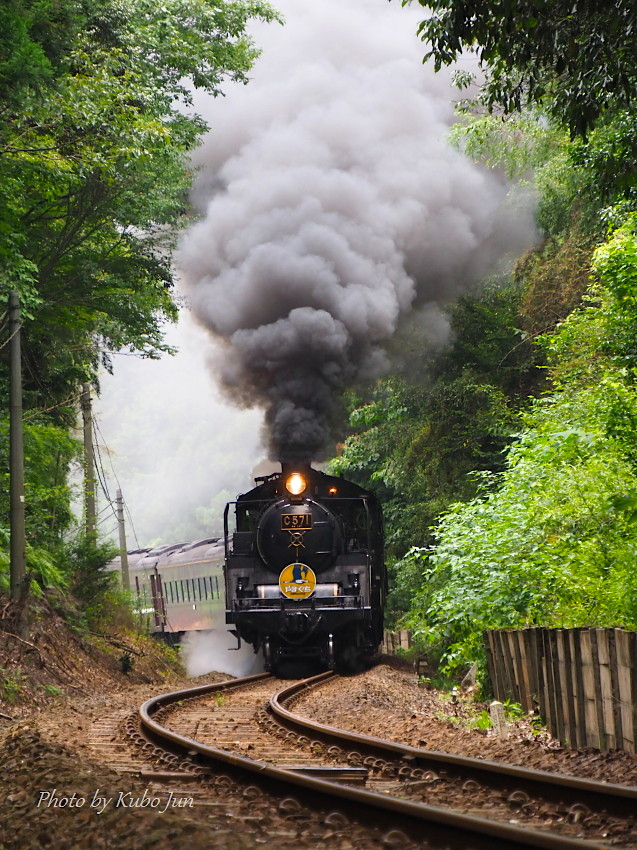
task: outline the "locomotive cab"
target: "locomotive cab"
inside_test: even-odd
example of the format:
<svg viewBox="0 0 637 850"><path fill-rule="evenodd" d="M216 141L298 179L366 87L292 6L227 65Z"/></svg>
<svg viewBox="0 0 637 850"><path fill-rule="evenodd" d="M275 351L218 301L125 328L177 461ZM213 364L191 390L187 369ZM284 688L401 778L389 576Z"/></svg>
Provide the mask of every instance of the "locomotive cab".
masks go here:
<svg viewBox="0 0 637 850"><path fill-rule="evenodd" d="M284 464L282 472L258 479L256 487L226 506L224 517L225 548L226 619L239 639L263 649L267 669L279 670L286 660L302 660L317 668L353 668L375 652L381 640L386 582L383 554L382 516L375 496L357 485L300 464Z"/></svg>

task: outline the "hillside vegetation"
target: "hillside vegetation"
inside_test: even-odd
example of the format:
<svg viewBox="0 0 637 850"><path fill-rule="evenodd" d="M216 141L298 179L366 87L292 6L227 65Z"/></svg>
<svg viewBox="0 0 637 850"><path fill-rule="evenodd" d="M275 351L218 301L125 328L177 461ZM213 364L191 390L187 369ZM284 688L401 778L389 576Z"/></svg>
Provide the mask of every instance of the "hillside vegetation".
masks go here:
<svg viewBox="0 0 637 850"><path fill-rule="evenodd" d="M251 19L275 20L276 14L264 1L168 0L160 8L145 0L11 0L0 9L0 298L6 306L10 290L19 292L22 309L27 535L27 567L32 591L51 585L79 590L88 606L96 602L92 577L110 556L110 549L78 535L71 509L69 471L82 460L75 434L83 383L99 388L98 371L111 368L110 353L117 350L155 359L170 349L162 339L165 324L176 319L171 254L180 226L190 214L188 194L192 179L189 155L207 126L192 108L192 87L218 96L225 80L244 82L258 52L244 30ZM0 592L8 586L8 326L5 306L0 313L0 461Z"/></svg>
<svg viewBox="0 0 637 850"><path fill-rule="evenodd" d="M632 5L617 1L601 13L587 3L532 3L525 30L519 28L520 5L438 1L420 31L438 67L455 59L461 47L477 50L486 79L477 96L464 102L464 116L452 135L453 141L480 163L503 170L520 185L535 190L541 242L506 278L486 282L478 293L464 298L451 310L452 342L433 361L422 362L411 339L411 361L364 396L351 397L350 434L331 467L379 490L387 506L389 553L394 586L390 599L390 624L411 627L418 646L452 673L482 658L482 632L489 628L604 626L637 628L637 575L635 571L637 499L637 117L631 105L637 78L637 61L630 45L636 11ZM464 72L456 77L466 88L474 83Z"/></svg>

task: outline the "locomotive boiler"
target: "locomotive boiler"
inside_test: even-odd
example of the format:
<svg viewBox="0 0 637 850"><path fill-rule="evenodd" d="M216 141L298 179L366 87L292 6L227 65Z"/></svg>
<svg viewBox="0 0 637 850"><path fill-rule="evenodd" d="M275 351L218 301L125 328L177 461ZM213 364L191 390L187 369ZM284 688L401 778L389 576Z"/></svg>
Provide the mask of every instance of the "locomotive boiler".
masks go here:
<svg viewBox="0 0 637 850"><path fill-rule="evenodd" d="M266 669L279 672L290 662L302 662L304 667L354 669L375 653L382 638L384 602L387 586L383 547L382 513L375 495L352 482L326 474L307 465L283 463L281 472L256 479L256 486L227 505L224 514L225 554L226 620L239 640L263 650Z"/></svg>

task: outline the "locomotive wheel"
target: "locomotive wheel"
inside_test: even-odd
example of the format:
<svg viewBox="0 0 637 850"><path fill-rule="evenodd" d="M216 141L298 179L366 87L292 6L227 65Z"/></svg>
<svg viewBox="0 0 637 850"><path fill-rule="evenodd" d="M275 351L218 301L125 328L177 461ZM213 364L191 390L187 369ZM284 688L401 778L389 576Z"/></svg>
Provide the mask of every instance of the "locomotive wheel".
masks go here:
<svg viewBox="0 0 637 850"><path fill-rule="evenodd" d="M352 675L362 671L365 667L365 660L360 648L353 643L345 645L340 651L336 668L339 673L343 675Z"/></svg>

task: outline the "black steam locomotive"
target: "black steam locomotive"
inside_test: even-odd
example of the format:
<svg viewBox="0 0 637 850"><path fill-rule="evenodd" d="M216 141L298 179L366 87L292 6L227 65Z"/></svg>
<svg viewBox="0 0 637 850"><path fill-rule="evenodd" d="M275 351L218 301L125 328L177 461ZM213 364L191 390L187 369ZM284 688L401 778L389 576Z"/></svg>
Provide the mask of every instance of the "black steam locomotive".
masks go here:
<svg viewBox="0 0 637 850"><path fill-rule="evenodd" d="M300 464L283 464L282 472L256 479L256 487L226 506L224 517L225 549L226 620L236 637L253 645L255 652L262 648L267 670L282 671L288 661L303 662L304 667L352 669L374 654L382 639L384 602L387 586L383 547L382 510L373 494L357 485Z"/></svg>

